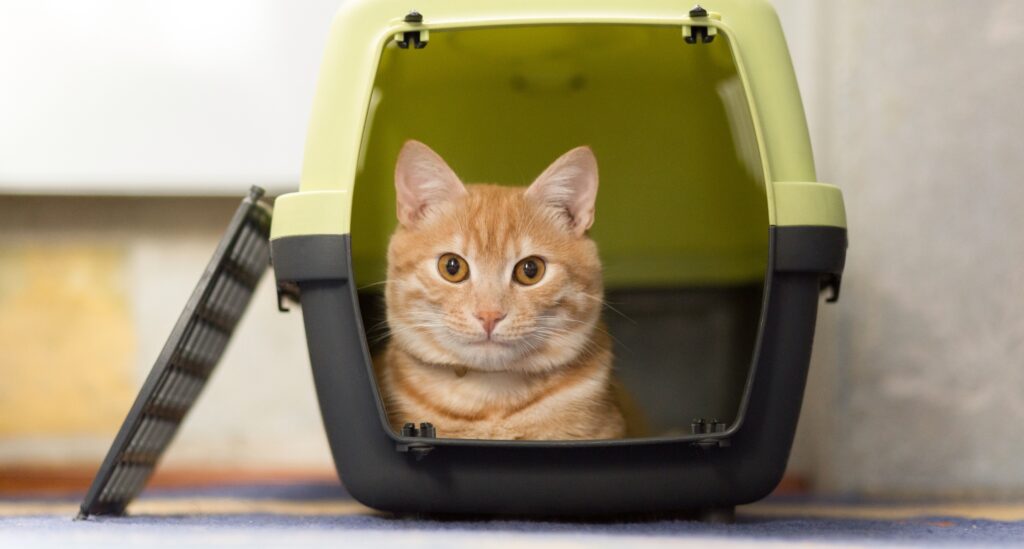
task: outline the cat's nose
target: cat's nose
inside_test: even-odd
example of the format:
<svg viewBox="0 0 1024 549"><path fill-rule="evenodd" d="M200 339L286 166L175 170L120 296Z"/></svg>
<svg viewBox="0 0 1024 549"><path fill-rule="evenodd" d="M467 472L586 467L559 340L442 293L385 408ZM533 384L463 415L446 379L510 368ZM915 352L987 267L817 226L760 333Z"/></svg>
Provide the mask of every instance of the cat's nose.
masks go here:
<svg viewBox="0 0 1024 549"><path fill-rule="evenodd" d="M490 337L497 323L506 317L506 313L498 311L489 310L487 311L477 311L475 314L476 318L480 321L489 337Z"/></svg>

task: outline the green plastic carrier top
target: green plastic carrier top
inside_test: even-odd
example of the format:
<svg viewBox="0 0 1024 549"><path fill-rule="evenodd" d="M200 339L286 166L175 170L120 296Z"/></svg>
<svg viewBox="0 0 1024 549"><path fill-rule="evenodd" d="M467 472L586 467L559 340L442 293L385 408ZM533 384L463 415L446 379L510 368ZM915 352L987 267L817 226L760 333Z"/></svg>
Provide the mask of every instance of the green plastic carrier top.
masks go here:
<svg viewBox="0 0 1024 549"><path fill-rule="evenodd" d="M841 191L816 179L806 123L787 48L773 9L762 0L709 0L706 16L690 17L690 7L673 0L620 0L483 2L476 0L423 1L416 5L423 18L410 17L407 1L346 1L333 22L320 75L307 139L300 191L277 197L271 237L352 234L354 271L361 285L383 279L386 242L395 225L393 171L397 151L406 139L419 139L438 151L465 181L526 185L562 152L584 143L594 148L601 170L596 221L591 233L600 246L608 287L746 282L764 277L768 226L846 226ZM683 38L701 25L715 38L711 43L688 44ZM400 48L395 39L415 31L427 47Z"/></svg>

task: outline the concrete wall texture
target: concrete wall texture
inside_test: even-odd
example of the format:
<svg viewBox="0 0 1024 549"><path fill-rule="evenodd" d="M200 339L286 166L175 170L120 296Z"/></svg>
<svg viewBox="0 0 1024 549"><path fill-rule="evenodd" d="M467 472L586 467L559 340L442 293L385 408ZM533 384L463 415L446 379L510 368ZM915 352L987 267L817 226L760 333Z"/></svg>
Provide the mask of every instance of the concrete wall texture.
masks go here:
<svg viewBox="0 0 1024 549"><path fill-rule="evenodd" d="M810 380L791 468L825 492L903 495L1024 494L1024 215L1024 114L1019 93L1024 87L1024 4L1013 0L879 2L874 0L777 0L806 105L820 179L841 185L847 201L851 241L841 303L822 306ZM0 463L98 462L203 267L235 203L234 199L0 198L0 441ZM165 466L278 467L329 469L330 460L316 407L299 314L278 315L269 278L262 285L221 366L169 452Z"/></svg>
<svg viewBox="0 0 1024 549"><path fill-rule="evenodd" d="M0 376L0 465L98 464L177 319L239 200L232 198L94 198L0 197ZM278 313L271 276L265 276L210 382L167 453L166 467L330 470L331 462L315 399L300 313Z"/></svg>
<svg viewBox="0 0 1024 549"><path fill-rule="evenodd" d="M1024 159L1024 110L1020 106L1020 90L1024 88L1024 4L1010 0L965 3L924 1L888 2L856 0L823 2L779 1L780 15L788 33L808 113L820 179L842 185L847 203L851 240L840 306L824 308L795 464L812 472L820 487L833 491L908 494L1023 493L1024 485L1024 309Z"/></svg>

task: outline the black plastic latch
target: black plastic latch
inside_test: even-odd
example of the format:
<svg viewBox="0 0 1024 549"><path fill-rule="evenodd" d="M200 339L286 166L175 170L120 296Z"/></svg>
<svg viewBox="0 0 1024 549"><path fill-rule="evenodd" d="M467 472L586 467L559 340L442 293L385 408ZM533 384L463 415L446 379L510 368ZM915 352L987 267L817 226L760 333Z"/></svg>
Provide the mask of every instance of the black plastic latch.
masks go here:
<svg viewBox="0 0 1024 549"><path fill-rule="evenodd" d="M688 32L684 32L684 41L688 44L697 44L698 42L706 44L710 43L715 39L715 34L709 31L708 26L696 25L691 25ZM688 14L691 19L700 19L709 17L709 12L704 8L698 4L691 9Z"/></svg>
<svg viewBox="0 0 1024 549"><path fill-rule="evenodd" d="M428 43L426 31L406 31L399 34L396 42L399 48L408 49L411 42L415 49L424 49ZM416 10L412 10L404 17L403 21L412 24L421 24L423 21L423 15Z"/></svg>
<svg viewBox="0 0 1024 549"><path fill-rule="evenodd" d="M838 273L830 273L823 275L820 284L820 291L830 290L830 294L826 299L826 303L836 303L839 299L842 277L842 275Z"/></svg>
<svg viewBox="0 0 1024 549"><path fill-rule="evenodd" d="M829 304L838 301L848 245L847 229L842 227L822 226L785 226L773 228L774 236L774 269L779 272L812 273L819 275L819 287L821 291L831 290L826 300Z"/></svg>
<svg viewBox="0 0 1024 549"><path fill-rule="evenodd" d="M277 283L277 306L279 312L288 312L291 310L285 305L289 301L295 304L300 304L300 292L298 284L294 282L283 281Z"/></svg>
<svg viewBox="0 0 1024 549"><path fill-rule="evenodd" d="M713 434L724 433L727 428L727 424L716 419L706 420L702 418L695 418L691 423L691 434L697 435L702 434ZM732 443L726 438L715 437L717 438L706 438L695 441L690 445L704 449L709 449L717 447L729 447Z"/></svg>
<svg viewBox="0 0 1024 549"><path fill-rule="evenodd" d="M290 301L296 305L301 305L301 287L303 283L318 282L345 283L350 279L349 252L347 235L297 235L282 237L271 241L271 262L273 266L276 285L278 310L284 312L289 310L287 302Z"/></svg>
<svg viewBox="0 0 1024 549"><path fill-rule="evenodd" d="M401 431L401 436L409 438L423 438L432 439L436 438L436 431L434 426L430 423L425 422L421 423L418 430L415 423L405 423ZM400 452L413 454L417 461L421 460L434 449L434 445L418 442L401 442L396 445L396 450Z"/></svg>

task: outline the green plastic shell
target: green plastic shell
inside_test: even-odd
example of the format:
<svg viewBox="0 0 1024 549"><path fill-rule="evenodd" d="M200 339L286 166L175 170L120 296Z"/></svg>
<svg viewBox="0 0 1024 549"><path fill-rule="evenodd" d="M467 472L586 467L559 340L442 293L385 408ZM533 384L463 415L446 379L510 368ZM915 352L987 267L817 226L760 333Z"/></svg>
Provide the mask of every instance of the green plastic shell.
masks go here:
<svg viewBox="0 0 1024 549"><path fill-rule="evenodd" d="M593 146L601 168L601 187L593 236L600 246L608 285L654 286L683 281L691 284L744 282L764 277L767 225L817 225L846 227L842 196L837 187L817 182L802 104L785 42L775 11L762 0L708 0L709 17L690 19L686 5L666 0L521 1L505 3L453 0L417 3L423 23L405 23L408 4L391 0L347 1L333 21L321 70L307 140L300 191L277 197L271 237L352 233L356 277L362 282L381 280L386 241L395 224L392 173L396 152L406 139L419 139L436 149L466 181L526 184L563 151L583 143ZM694 26L709 26L716 38L711 44L685 44L682 36ZM398 49L395 36L416 30L429 42L425 49Z"/></svg>

